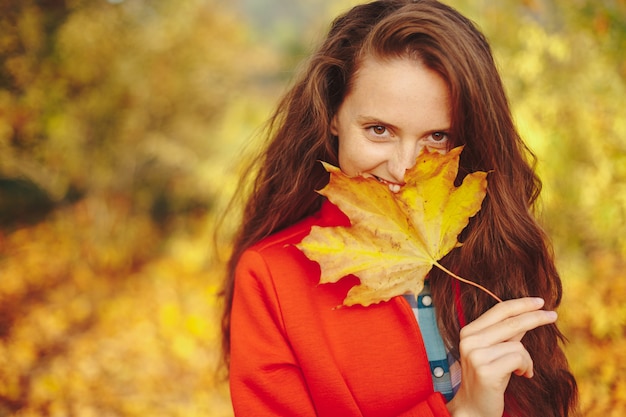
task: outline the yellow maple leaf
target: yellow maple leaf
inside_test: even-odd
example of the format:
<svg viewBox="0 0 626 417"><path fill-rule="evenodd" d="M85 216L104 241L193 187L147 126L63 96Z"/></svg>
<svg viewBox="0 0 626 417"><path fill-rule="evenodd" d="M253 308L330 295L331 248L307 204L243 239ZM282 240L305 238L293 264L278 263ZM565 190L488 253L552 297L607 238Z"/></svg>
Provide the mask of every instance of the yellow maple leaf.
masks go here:
<svg viewBox="0 0 626 417"><path fill-rule="evenodd" d="M415 166L406 173L404 185L398 193L391 192L388 186L371 177L347 177L339 168L323 163L330 176L330 183L319 191L350 218L351 227L313 227L308 236L296 245L310 259L319 263L321 268L320 283L333 283L352 273L359 278L360 284L352 287L344 301L344 305L360 304L365 306L387 300L395 296L410 293L417 295L422 289L425 278L434 265L460 280L479 287L500 301L498 297L486 289L447 270L438 261L458 245L458 235L467 225L470 218L480 210L487 188L487 172L477 172L466 175L460 187L454 187L462 147L457 147L445 154L425 150L419 155Z"/></svg>

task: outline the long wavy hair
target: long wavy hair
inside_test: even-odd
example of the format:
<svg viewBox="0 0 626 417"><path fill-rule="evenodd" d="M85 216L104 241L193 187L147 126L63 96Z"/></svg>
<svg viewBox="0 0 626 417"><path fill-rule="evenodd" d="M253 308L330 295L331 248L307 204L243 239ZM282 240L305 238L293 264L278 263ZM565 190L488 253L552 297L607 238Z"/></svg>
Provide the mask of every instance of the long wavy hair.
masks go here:
<svg viewBox="0 0 626 417"><path fill-rule="evenodd" d="M326 38L279 104L267 127L268 142L262 153L254 162L252 189L248 192L241 225L236 235L223 290L224 308L222 324L224 360L228 365L230 344L230 322L235 268L243 251L255 243L317 211L324 198L315 192L327 183L328 175L318 161L323 160L338 165L337 138L331 134L330 123L351 86L364 57L386 59L406 57L419 60L447 81L451 97L451 136L454 146L463 145L458 179L475 170L489 171L488 192L481 209L461 235L463 245L441 260L448 268L487 287L504 299L532 296L544 297L546 309L555 309L561 302L562 288L547 238L532 213L542 185L534 172L534 156L522 141L514 126L507 98L487 40L472 22L450 7L433 0L381 0L355 7L334 21ZM505 397L506 411L513 416L577 416L577 388L560 345L564 337L553 323L528 332L522 341L533 358L535 376L530 379L512 376ZM494 300L472 287L461 286L456 301L450 277L434 269L430 274L432 292L437 306L441 333L453 353L458 356L460 326L458 304L466 322L471 322L495 304Z"/></svg>

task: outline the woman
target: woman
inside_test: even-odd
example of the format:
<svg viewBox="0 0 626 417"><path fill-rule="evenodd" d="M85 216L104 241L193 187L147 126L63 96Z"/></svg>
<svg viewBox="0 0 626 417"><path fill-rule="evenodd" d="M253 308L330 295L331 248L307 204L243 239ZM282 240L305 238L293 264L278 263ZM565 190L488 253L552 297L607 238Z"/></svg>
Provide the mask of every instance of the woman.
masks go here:
<svg viewBox="0 0 626 417"><path fill-rule="evenodd" d="M563 338L554 321L562 290L546 240L531 211L541 186L527 159L532 156L514 128L506 96L487 41L471 22L451 8L435 1L382 0L356 7L335 20L324 42L278 107L270 123L269 142L258 161L258 169L231 258L224 292L223 341L230 372L232 399L236 415L271 416L566 416L576 414L576 386L559 343ZM428 275L429 297L436 312L434 330L414 313L406 297L399 296L377 305L335 308L359 279L351 275L334 284L319 285L319 265L309 260L295 247L315 225L328 226L349 225L349 219L317 193L329 180L319 160L338 166L348 175L369 175L388 185L392 193L402 188L404 174L423 148L444 152L463 144L458 181L471 171L490 171L487 196L482 207L459 238L464 243L441 261L447 268L472 279L507 300L494 306L494 299L435 270ZM433 346L445 347L444 360L434 367Z"/></svg>

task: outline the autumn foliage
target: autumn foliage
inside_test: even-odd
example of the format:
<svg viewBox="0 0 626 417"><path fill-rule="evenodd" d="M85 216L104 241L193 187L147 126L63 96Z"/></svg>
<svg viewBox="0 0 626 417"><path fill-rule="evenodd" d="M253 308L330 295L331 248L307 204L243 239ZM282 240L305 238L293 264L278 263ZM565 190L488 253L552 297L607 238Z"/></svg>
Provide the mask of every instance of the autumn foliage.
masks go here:
<svg viewBox="0 0 626 417"><path fill-rule="evenodd" d="M360 304L365 306L408 293L418 295L423 288L425 278L433 266L441 268L466 283L474 283L447 270L438 261L460 244L457 238L472 217L479 211L487 189L487 172L479 172L467 174L458 188L453 184L457 176L460 154L463 148L458 147L445 154L430 152L426 147L419 155L414 166L406 172L404 184L398 192L394 192L385 184L370 176L347 177L339 168L324 163L326 170L330 172L330 183L319 192L336 205L349 217L351 225L347 227L326 227L314 226L308 236L297 246L306 256L320 264L321 270L320 283L334 283L348 275L356 275L361 282L348 292L344 305Z"/></svg>
<svg viewBox="0 0 626 417"><path fill-rule="evenodd" d="M195 0L45 0L0 1L0 369L0 416L231 416L227 386L219 374L219 285L233 225L237 223L237 205L229 212L217 242L213 238L218 216L224 211L244 161L258 149L256 141L244 147L273 107L295 68L326 29L331 16L349 5L350 1L290 0L291 15L278 2ZM626 95L626 3L569 0L507 0L478 2L459 0L449 2L478 22L489 38L502 71L518 128L538 157L537 168L544 182L540 220L554 241L556 260L564 282L564 300L559 311L560 325L569 340L566 352L579 383L583 416L594 417L626 415L626 128L623 99Z"/></svg>

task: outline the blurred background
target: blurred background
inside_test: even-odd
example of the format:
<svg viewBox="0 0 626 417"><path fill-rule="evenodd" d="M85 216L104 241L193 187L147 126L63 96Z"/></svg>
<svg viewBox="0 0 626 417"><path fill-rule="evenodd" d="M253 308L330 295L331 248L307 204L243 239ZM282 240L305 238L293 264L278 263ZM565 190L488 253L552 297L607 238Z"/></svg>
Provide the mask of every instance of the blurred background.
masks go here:
<svg viewBox="0 0 626 417"><path fill-rule="evenodd" d="M231 416L227 385L219 372L219 286L230 233L236 222L237 207L230 207L217 244L214 238L216 221L225 211L245 161L254 150L256 134L301 62L324 35L331 18L357 2L345 0L0 0L0 416ZM448 0L477 23L489 37L506 84L519 129L538 156L538 169L543 179L542 220L552 239L566 290L559 321L570 342L566 351L579 383L584 416L626 416L626 54L626 0Z"/></svg>

